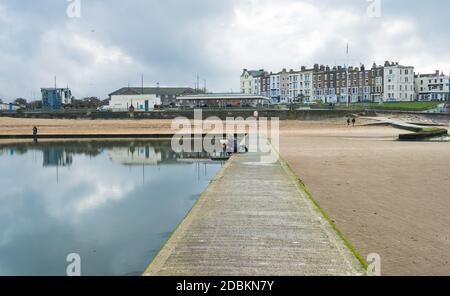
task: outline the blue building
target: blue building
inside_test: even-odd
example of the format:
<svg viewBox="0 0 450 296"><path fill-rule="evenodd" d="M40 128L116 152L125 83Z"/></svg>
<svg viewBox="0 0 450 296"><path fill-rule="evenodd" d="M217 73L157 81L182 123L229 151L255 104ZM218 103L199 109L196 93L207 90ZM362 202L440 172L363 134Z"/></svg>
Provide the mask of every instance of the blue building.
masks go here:
<svg viewBox="0 0 450 296"><path fill-rule="evenodd" d="M41 88L43 108L46 109L59 109L63 107L65 105L71 104L72 100L72 94L70 89L68 88Z"/></svg>

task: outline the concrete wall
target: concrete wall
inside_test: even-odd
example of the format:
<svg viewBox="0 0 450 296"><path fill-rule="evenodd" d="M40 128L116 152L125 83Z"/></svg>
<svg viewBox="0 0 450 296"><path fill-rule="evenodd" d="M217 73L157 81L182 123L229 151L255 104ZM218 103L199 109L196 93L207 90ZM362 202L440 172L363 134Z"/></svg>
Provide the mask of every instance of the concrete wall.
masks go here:
<svg viewBox="0 0 450 296"><path fill-rule="evenodd" d="M281 120L321 120L333 118L342 118L350 114L350 112L345 110L305 110L291 111L269 110L259 110L259 117L277 117ZM62 112L60 113L20 113L0 114L0 116L22 118L35 118L58 119L79 119L83 118L92 119L129 119L131 115L127 112L96 112L78 113ZM184 117L192 119L194 118L194 110L187 110L185 111L164 111L142 112L135 112L133 116L134 119L173 119L177 117ZM240 117L247 118L253 116L254 110L244 111L246 110L207 110L203 111L203 119L205 119L209 117L216 116L224 120L228 117ZM351 111L351 115L359 112L357 111Z"/></svg>
<svg viewBox="0 0 450 296"><path fill-rule="evenodd" d="M126 111L132 105L134 106L136 111L145 111L146 101L148 102L148 109L153 110L155 105L161 105L161 101L156 95L152 94L153 95L115 95L111 96L111 99L109 104L110 108L114 111Z"/></svg>
<svg viewBox="0 0 450 296"><path fill-rule="evenodd" d="M277 117L281 120L309 120L313 121L340 118L345 118L347 115L364 113L367 110L303 110L291 111L269 110L259 110L259 117ZM29 118L60 119L131 119L129 112L59 112L37 113L8 113L0 113L0 117ZM189 110L175 111L163 111L141 112L136 112L133 117L136 119L173 119L177 117L184 117L193 119L194 115L194 110ZM450 113L431 113L400 111L388 111L371 111L370 116L376 116L376 114L383 116L387 115L412 114L422 117L439 121L450 122ZM229 117L240 117L247 118L253 116L254 110L203 110L203 118L217 116L223 120Z"/></svg>

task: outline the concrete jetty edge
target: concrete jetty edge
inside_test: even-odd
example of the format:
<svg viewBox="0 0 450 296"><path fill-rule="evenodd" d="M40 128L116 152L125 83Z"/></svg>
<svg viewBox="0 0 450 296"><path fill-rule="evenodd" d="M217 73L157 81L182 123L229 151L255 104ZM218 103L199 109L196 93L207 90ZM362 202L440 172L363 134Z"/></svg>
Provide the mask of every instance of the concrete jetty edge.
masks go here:
<svg viewBox="0 0 450 296"><path fill-rule="evenodd" d="M333 241L337 250L348 263L351 264L360 271L360 275L367 275L367 263L347 237L343 234L333 222L328 215L320 206L306 186L298 177L285 160L281 156L279 152L270 145L277 157L282 169L290 180L291 184L296 187L299 194L299 198L303 199L308 202L310 210L320 217L324 218L323 230L331 235L330 239ZM147 276L157 275L165 265L167 261L176 251L178 245L178 241L183 238L193 222L199 214L207 200L209 194L220 180L225 177L231 164L233 164L234 155L224 166L213 179L190 210L176 228L169 238L150 262L142 275Z"/></svg>
<svg viewBox="0 0 450 296"><path fill-rule="evenodd" d="M142 273L141 276L147 276L153 273L156 273L155 266L162 266L163 264L168 258L173 250L173 247L168 247L173 245L189 226L196 212L199 211L202 205L205 200L207 192L211 189L213 184L218 181L223 177L227 170L231 162L227 161L224 165L209 183L205 190L201 194L194 204L181 221L177 225L172 233L166 241L161 247L159 251L156 253Z"/></svg>
<svg viewBox="0 0 450 296"><path fill-rule="evenodd" d="M309 199L314 205L319 212L321 213L324 218L331 226L338 236L343 242L344 244L349 250L356 258L359 262L364 270L367 270L368 266L367 262L359 252L357 249L345 235L332 220L330 217L317 201L309 189L306 185L298 176L292 168L284 158L280 154L275 148L274 151L278 154L279 160L281 164L285 170L295 181L297 185L300 189L304 191Z"/></svg>

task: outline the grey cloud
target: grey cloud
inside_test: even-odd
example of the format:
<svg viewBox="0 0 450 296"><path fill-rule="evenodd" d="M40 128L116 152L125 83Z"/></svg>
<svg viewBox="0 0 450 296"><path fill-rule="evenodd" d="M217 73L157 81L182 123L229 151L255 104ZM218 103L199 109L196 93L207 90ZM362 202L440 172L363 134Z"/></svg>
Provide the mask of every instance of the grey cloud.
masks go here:
<svg viewBox="0 0 450 296"><path fill-rule="evenodd" d="M376 57L378 64L387 59L398 59L402 62L408 63L420 60L430 64L430 68L439 66L439 59L443 59L441 67L447 67L446 62L450 63L446 16L450 10L450 3L445 0L426 1L382 0L382 18L369 20L365 15L368 4L367 0L322 0L318 1L306 0L193 0L189 1L173 0L164 1L132 0L128 1L82 0L82 18L70 20L65 14L67 0L3 0L0 5L7 14L5 19L0 16L0 96L10 99L21 96L29 98L33 91L39 97L39 87L51 84L55 74L61 84L69 84L77 97L95 95L102 97L128 83L135 85L140 84L140 74L144 72L146 84L181 85L192 86L196 73L207 79L209 88L215 91L238 90L238 77L242 67L264 67L275 71L282 67L299 67L301 63L343 63L345 56L345 39L350 41L353 62L372 63ZM288 12L295 3L309 3L318 9L317 20L304 28L297 28L305 24L294 15L286 24L296 34L283 37L283 44L272 43L277 36L266 33L273 23L259 23L258 29L247 31L252 36L240 35L235 37L234 32L247 32L245 27L234 27L238 13L246 15L253 6L281 7ZM324 37L322 33L321 17L327 17L332 11L342 11L358 18L358 23L342 27L336 34ZM399 35L397 45L394 37L385 40L382 24L403 21L414 23L412 36ZM310 56L301 53L308 44L298 44L303 40L310 40L303 35L310 30L318 30L317 42L321 45ZM118 53L131 59L129 64L122 59L98 64L94 53L87 46L108 54ZM75 44L75 37L82 37L85 44ZM278 28L282 35L285 28ZM329 23L330 29L337 24ZM247 19L250 25L255 20Z"/></svg>

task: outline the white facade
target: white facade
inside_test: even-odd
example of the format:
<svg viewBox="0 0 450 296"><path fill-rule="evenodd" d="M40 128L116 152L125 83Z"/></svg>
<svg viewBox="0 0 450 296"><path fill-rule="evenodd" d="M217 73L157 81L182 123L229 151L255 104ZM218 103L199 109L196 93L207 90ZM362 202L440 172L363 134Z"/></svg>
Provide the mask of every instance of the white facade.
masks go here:
<svg viewBox="0 0 450 296"><path fill-rule="evenodd" d="M244 70L244 72L241 76L240 81L240 85L241 93L247 94L251 94L253 89L253 78L247 70Z"/></svg>
<svg viewBox="0 0 450 296"><path fill-rule="evenodd" d="M414 85L414 67L409 67L398 65L398 63L390 63L385 65L384 70L384 101L414 101L415 96Z"/></svg>
<svg viewBox="0 0 450 296"><path fill-rule="evenodd" d="M246 69L244 69L242 74L240 78L240 87L241 93L246 94L253 94L260 95L261 93L261 77L266 73L263 69L255 71L250 71Z"/></svg>
<svg viewBox="0 0 450 296"><path fill-rule="evenodd" d="M416 75L415 80L415 89L418 101L448 101L449 99L450 91L449 87L450 81L450 77L438 71L433 74L420 74Z"/></svg>
<svg viewBox="0 0 450 296"><path fill-rule="evenodd" d="M128 111L131 106L135 107L135 111L140 111L153 110L157 106L161 105L161 99L154 94L143 94L145 95L137 94L132 95L111 95L111 100L110 98L109 106L112 111Z"/></svg>
<svg viewBox="0 0 450 296"><path fill-rule="evenodd" d="M299 83L299 93L302 97L304 102L308 102L312 101L312 98L314 93L313 80L313 70L303 70L300 72Z"/></svg>

